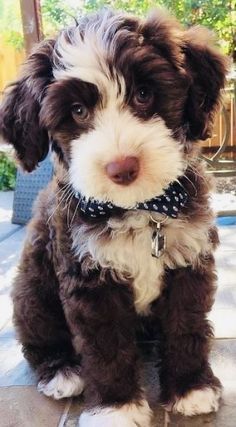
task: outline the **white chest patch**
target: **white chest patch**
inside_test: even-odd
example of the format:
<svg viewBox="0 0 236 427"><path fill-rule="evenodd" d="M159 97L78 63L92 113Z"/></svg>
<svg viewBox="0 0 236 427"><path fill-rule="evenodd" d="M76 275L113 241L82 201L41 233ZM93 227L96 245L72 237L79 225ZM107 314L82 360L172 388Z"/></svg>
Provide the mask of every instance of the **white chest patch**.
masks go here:
<svg viewBox="0 0 236 427"><path fill-rule="evenodd" d="M72 233L73 245L76 254L80 260L89 254L95 264L99 265L103 268L110 268L115 270L117 275L122 279L129 278L133 283L135 298L135 304L137 312L144 314L148 312L149 305L153 301L160 295L162 288L162 279L165 267L173 268L180 267L184 267L195 262L200 252L207 251L208 247L208 235L207 230L199 228L195 230L196 226L191 228L191 225L181 222L181 220L170 220L166 223L164 231L167 238L167 249L163 256L156 258L151 255L151 246L153 229L150 226L149 213L127 213L125 217L122 221L118 219L110 219L107 226L110 231L109 237L105 234L96 231L89 234L85 239L85 225L74 229Z"/></svg>

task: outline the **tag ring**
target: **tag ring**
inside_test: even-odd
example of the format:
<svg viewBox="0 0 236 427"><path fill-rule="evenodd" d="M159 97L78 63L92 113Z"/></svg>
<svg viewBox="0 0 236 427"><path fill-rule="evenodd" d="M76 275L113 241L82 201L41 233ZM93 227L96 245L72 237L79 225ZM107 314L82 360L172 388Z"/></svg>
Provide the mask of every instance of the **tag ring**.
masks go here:
<svg viewBox="0 0 236 427"><path fill-rule="evenodd" d="M168 220L168 216L165 214L161 214L164 215L165 215L165 217L162 221L154 219L151 213L149 215L150 219L154 222L153 223L162 225L163 224Z"/></svg>

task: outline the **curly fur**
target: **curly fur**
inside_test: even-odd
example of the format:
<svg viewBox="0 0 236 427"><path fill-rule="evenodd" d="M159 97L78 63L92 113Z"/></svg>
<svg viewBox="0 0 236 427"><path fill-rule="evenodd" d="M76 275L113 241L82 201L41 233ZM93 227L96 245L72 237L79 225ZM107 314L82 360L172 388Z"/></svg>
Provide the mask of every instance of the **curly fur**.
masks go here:
<svg viewBox="0 0 236 427"><path fill-rule="evenodd" d="M136 339L141 324L159 331L161 359L160 376L163 403L186 415L217 410L221 386L210 367L208 357L213 331L206 317L213 303L216 281L213 251L219 242L209 203L210 181L199 158L199 150L196 140L208 138L225 79L226 61L209 42L209 33L198 27L186 30L160 10L143 20L120 13L106 11L83 18L73 27L63 30L55 40L42 42L30 56L19 79L7 91L0 110L0 129L4 138L15 147L18 159L26 170L31 171L47 153L51 141L55 164L55 176L47 189L41 193L35 207L13 292L14 321L25 356L35 369L40 382L38 390L57 398L81 393L83 386L88 410L81 416L81 424L101 425L106 417L115 425L120 416L129 425L150 421L150 412L140 382L139 366L140 362ZM153 227L147 214L134 212L99 220L87 219L78 209L75 189L88 196L111 200L123 207L164 192L164 187L176 178L188 192L188 202L177 219L168 219L163 227L167 238L167 249L160 259L151 258L151 238ZM106 164L121 158L136 155L141 168L136 181L126 187L113 183L106 174ZM148 85L149 97L145 102L139 102L137 94L141 85ZM86 107L87 114L81 119L72 107L78 103Z"/></svg>

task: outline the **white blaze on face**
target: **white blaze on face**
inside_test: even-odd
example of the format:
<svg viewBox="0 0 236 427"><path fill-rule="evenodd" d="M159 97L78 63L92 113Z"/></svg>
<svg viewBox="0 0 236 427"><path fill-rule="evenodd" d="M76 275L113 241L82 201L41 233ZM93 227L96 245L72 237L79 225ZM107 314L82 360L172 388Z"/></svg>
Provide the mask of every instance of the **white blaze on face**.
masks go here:
<svg viewBox="0 0 236 427"><path fill-rule="evenodd" d="M58 45L58 50L64 62L64 69L54 70L54 74L57 79L65 79L76 77L87 82L96 84L103 100L102 105L96 108L93 120L93 129L71 142L71 161L69 173L71 183L76 191L80 192L87 198L91 197L103 201L111 201L116 205L124 208L133 207L137 202L141 202L163 193L165 187L183 173L184 168L183 155L180 144L172 138L171 133L161 118L155 118L143 121L134 116L124 101L126 89L123 76L118 76L114 81L110 76L107 64L106 37L100 30L96 35L90 31L82 40L79 33L74 35L74 45L70 45L63 36ZM107 176L106 167L109 163L124 159L126 157L137 157L140 164L140 170L137 179L127 186L118 185Z"/></svg>
<svg viewBox="0 0 236 427"><path fill-rule="evenodd" d="M92 197L104 201L108 200L121 207L132 207L138 202L142 202L162 193L165 187L183 173L183 167L182 154L178 142L173 139L163 120L158 118L147 121L143 121L133 116L127 107L120 109L110 102L106 108L96 113L94 130L71 142L71 153L70 180L75 190L80 192L87 197ZM140 170L137 179L128 186L122 186L112 182L106 173L106 164L129 156L138 157L140 164Z"/></svg>
<svg viewBox="0 0 236 427"><path fill-rule="evenodd" d="M54 72L55 79L63 79L71 77L78 78L86 82L93 83L100 86L104 86L109 78L110 74L108 64L106 58L112 55L116 41L116 31L124 20L124 14L120 13L110 17L110 11L104 11L100 18L85 24L82 29L80 26L75 27L71 32L67 31L62 32L59 37L56 44L56 58ZM80 34L83 30L83 36Z"/></svg>

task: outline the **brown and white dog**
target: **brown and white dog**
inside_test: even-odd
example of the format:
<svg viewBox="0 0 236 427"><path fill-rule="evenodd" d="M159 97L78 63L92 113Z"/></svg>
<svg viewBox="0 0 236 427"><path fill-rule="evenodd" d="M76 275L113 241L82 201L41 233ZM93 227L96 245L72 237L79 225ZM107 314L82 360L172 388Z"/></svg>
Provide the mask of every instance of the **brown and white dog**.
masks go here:
<svg viewBox="0 0 236 427"><path fill-rule="evenodd" d="M31 222L13 293L15 326L26 358L35 369L39 379L38 390L57 399L85 393L87 407L80 419L80 427L147 427L151 425L151 411L140 383L139 362L136 333L143 322L161 333L161 364L160 368L161 402L186 416L217 411L222 387L209 366L208 355L213 331L206 317L213 303L216 279L213 252L218 240L209 203L210 182L199 159L198 140L208 138L225 79L226 61L212 45L211 35L207 30L197 27L186 30L164 12L158 10L145 19L140 19L121 13L105 11L83 18L75 26L63 30L56 40L47 40L41 43L30 56L19 79L8 89L1 107L1 134L15 147L18 159L25 170L32 171L48 152L50 143L55 154L55 177L46 190L41 193ZM166 187L177 181L188 196L176 218L158 213L135 209L136 205L157 197L166 197ZM81 197L84 201L95 200L118 208L99 217L88 215L81 208ZM151 255L155 226L164 219L162 231L167 241L160 257Z"/></svg>

